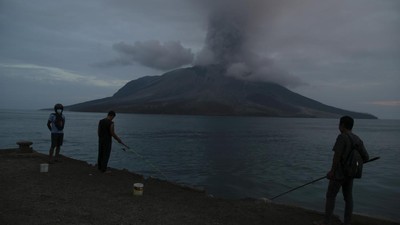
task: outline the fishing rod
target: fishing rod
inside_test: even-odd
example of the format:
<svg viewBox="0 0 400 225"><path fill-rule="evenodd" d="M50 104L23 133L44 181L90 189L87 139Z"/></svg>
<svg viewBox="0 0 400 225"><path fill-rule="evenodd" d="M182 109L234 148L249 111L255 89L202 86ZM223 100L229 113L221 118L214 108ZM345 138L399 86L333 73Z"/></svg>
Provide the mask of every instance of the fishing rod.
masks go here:
<svg viewBox="0 0 400 225"><path fill-rule="evenodd" d="M122 142L120 144L124 146L122 149L122 150L126 152L126 149L130 149L131 148Z"/></svg>
<svg viewBox="0 0 400 225"><path fill-rule="evenodd" d="M123 152L124 150L126 153L128 148L129 152L133 152L135 154L139 157L149 165L155 169L157 171L163 176L165 180L169 180L167 176L159 169L154 164L150 162L143 156L138 153L125 144L123 143L119 143L125 147L122 148Z"/></svg>
<svg viewBox="0 0 400 225"><path fill-rule="evenodd" d="M279 197L284 195L301 188L303 187L311 184L326 178L327 177L326 175L324 176L319 178L302 185L294 188L290 190L280 194L270 199L271 200L273 200ZM375 157L365 162L364 164L370 162L380 159L380 157Z"/></svg>

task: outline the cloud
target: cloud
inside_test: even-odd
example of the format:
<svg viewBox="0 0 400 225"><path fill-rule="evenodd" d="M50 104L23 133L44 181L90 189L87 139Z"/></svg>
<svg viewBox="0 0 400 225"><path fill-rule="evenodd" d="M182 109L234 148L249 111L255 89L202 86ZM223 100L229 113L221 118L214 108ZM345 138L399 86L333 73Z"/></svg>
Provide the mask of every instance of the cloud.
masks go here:
<svg viewBox="0 0 400 225"><path fill-rule="evenodd" d="M387 100L383 101L378 101L368 102L368 104L370 104L380 106L397 107L399 107L400 105L400 100Z"/></svg>
<svg viewBox="0 0 400 225"><path fill-rule="evenodd" d="M27 79L45 82L67 82L76 83L94 86L105 87L115 87L122 86L128 82L127 80L103 80L96 77L97 76L84 75L69 71L60 68L44 66L37 65L31 64L0 64L0 70L6 70L3 75L10 76L17 76L22 78Z"/></svg>
<svg viewBox="0 0 400 225"><path fill-rule="evenodd" d="M18 80L28 83L37 79L36 85L44 86L59 79L70 88L85 85L79 92L79 96L88 96L92 92L101 97L105 89L114 90L123 81L114 79L131 79L160 72L159 65L156 70L143 65L152 65L151 61L157 59L157 53L145 60L142 52L134 54L145 63L134 60L132 54L119 52L110 46L120 42L135 49L135 41L159 40L158 47L168 40L179 40L183 49L189 49L196 54L201 50L202 54L196 55L196 61L203 65L211 64L221 59L232 62L226 70L233 76L252 78L259 76L292 88L296 76L310 85L295 87L300 93L328 104L346 108L359 107L358 111L375 110L381 119L384 110L391 111L390 117L400 117L396 107L383 107L393 103L377 100L392 100L399 96L400 46L398 41L400 36L400 0L353 0L349 1L327 0L194 0L169 0L167 5L164 0L89 0L85 1L71 0L52 1L48 0L26 1L2 0L0 10L0 25L2 33L0 37L0 64L41 65L30 69L0 67L0 85L7 86L6 80ZM216 48L210 47L225 38L229 40ZM246 59L253 54L259 54L255 62ZM107 62L97 68L90 66L95 62ZM338 91L347 96L345 100L337 95ZM102 85L115 85L110 88L98 88ZM13 96L12 92L4 92L4 96ZM229 48L229 44L236 44L234 48ZM119 65L105 70L104 67ZM244 32L235 35L235 30ZM227 12L219 16L218 11ZM220 26L221 30L210 30ZM218 26L220 21L227 25ZM256 71L253 65L260 66ZM106 70L110 77L104 76ZM26 85L27 91L32 85Z"/></svg>
<svg viewBox="0 0 400 225"><path fill-rule="evenodd" d="M154 40L140 42L140 41L135 42L134 45L130 45L123 42L117 43L113 45L113 49L120 54L120 57L102 65L108 66L119 65L130 65L136 62L148 67L160 70L169 70L181 67L192 63L194 59L194 55L191 49L183 47L181 43L177 41L169 41L162 44L158 41Z"/></svg>

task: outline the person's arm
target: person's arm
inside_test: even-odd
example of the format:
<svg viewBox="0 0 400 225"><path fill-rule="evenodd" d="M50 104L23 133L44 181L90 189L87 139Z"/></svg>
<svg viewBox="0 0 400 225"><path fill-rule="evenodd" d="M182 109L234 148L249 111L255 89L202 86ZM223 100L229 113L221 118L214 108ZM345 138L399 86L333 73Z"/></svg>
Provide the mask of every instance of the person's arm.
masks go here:
<svg viewBox="0 0 400 225"><path fill-rule="evenodd" d="M368 153L364 145L362 140L360 138L360 143L358 144L359 148L359 152L364 162L368 161L369 159L370 158Z"/></svg>
<svg viewBox="0 0 400 225"><path fill-rule="evenodd" d="M101 120L98 124L98 127L97 132L99 138L100 136L100 128Z"/></svg>
<svg viewBox="0 0 400 225"><path fill-rule="evenodd" d="M328 180L329 179L333 179L335 176L335 172L340 165L341 155L345 148L345 140L344 140L342 135L339 135L336 140L333 150L334 152L334 156L333 156L331 168L327 175Z"/></svg>
<svg viewBox="0 0 400 225"><path fill-rule="evenodd" d="M340 163L340 160L341 154L337 152L335 152L333 157L331 169L328 173L327 177L330 179L334 178L335 172Z"/></svg>
<svg viewBox="0 0 400 225"><path fill-rule="evenodd" d="M48 120L47 125L48 128L51 132L51 122L52 121Z"/></svg>
<svg viewBox="0 0 400 225"><path fill-rule="evenodd" d="M112 123L110 127L110 132L113 138L117 140L119 142L117 143L122 143L121 139L118 137L114 130L114 123Z"/></svg>
<svg viewBox="0 0 400 225"><path fill-rule="evenodd" d="M52 128L51 125L53 119L52 114L50 114L47 124L48 129L51 131Z"/></svg>

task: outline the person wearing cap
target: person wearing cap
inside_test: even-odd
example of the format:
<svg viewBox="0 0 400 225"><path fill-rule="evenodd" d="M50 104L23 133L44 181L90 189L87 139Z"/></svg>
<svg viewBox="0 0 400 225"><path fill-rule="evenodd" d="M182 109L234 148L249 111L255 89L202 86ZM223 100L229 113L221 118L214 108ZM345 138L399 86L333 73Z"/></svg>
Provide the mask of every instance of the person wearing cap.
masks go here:
<svg viewBox="0 0 400 225"><path fill-rule="evenodd" d="M60 154L61 147L63 143L64 134L63 130L65 125L65 116L62 114L63 110L63 105L58 103L54 106L54 110L55 112L50 114L47 124L47 126L51 133L51 146L49 152L49 163L53 163L60 160L59 158ZM56 150L55 152L55 156L53 159L54 149Z"/></svg>

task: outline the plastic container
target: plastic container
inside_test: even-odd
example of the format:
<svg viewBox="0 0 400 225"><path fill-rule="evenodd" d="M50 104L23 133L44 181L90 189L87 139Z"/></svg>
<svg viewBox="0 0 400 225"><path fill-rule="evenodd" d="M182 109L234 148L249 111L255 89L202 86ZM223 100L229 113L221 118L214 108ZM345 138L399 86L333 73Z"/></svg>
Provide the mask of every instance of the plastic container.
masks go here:
<svg viewBox="0 0 400 225"><path fill-rule="evenodd" d="M139 196L143 195L144 185L141 183L134 183L133 188L133 195L138 196Z"/></svg>
<svg viewBox="0 0 400 225"><path fill-rule="evenodd" d="M45 163L41 164L40 165L40 172L44 173L48 172L48 170L49 164Z"/></svg>

